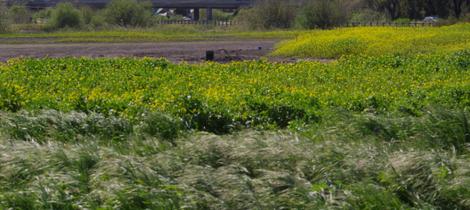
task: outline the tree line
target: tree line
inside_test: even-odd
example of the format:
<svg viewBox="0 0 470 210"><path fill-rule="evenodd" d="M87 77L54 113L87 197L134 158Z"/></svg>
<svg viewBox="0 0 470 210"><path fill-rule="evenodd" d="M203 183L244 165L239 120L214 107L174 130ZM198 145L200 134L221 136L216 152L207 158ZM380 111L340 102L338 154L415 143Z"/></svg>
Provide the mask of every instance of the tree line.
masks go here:
<svg viewBox="0 0 470 210"><path fill-rule="evenodd" d="M386 13L391 19L405 18L416 19L421 19L427 16L437 16L441 18L447 18L451 16L457 18L463 17L464 12L468 11L470 4L470 0L364 0L364 6L368 7L372 9Z"/></svg>
<svg viewBox="0 0 470 210"><path fill-rule="evenodd" d="M254 29L287 28L328 28L342 25L348 22L388 22L393 21L403 23L414 20L422 20L428 16L438 17L441 21L451 23L458 21L470 21L470 0L255 0L254 6L231 14L219 11L215 15L226 20L233 19L243 27ZM77 7L70 3L60 3L56 7L34 12L30 11L23 5L15 5L8 8L4 5L4 1L0 0L0 31L6 31L11 24L39 23L46 24L45 30L53 30L66 27L71 28L87 28L94 29L102 27L153 27L162 17L152 12L150 0L113 0L103 9L97 10L81 6Z"/></svg>
<svg viewBox="0 0 470 210"><path fill-rule="evenodd" d="M239 18L243 20L252 28L287 28L292 27L313 28L317 27L326 28L340 25L349 21L354 22L379 22L402 21L422 20L426 17L432 16L444 20L453 22L469 20L470 4L470 0L288 0L284 1L274 0L257 0L254 7L245 11Z"/></svg>

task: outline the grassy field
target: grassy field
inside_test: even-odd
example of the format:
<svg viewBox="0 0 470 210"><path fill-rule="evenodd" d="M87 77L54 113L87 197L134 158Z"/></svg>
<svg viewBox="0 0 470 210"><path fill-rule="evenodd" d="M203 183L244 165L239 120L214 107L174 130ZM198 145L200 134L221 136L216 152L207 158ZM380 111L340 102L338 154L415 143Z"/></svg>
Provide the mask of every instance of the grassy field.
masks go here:
<svg viewBox="0 0 470 210"><path fill-rule="evenodd" d="M11 60L0 67L0 109L7 111L1 114L0 127L2 155L0 159L0 207L23 209L182 209L351 208L355 209L440 208L465 209L470 207L470 181L468 171L468 144L470 140L470 75L468 50L448 55L433 55L365 57L346 57L329 64L306 62L291 64L277 64L260 61L223 64L171 64L164 60L144 59L31 59ZM220 136L197 131L207 131L217 134L232 134Z"/></svg>
<svg viewBox="0 0 470 210"><path fill-rule="evenodd" d="M0 208L21 209L282 209L468 209L470 205L470 181L468 152L470 112L445 109L428 109L424 115L417 117L400 114L379 115L371 113L354 114L346 112L335 112L325 120L297 134L286 131L259 131L247 130L234 134L221 136L205 133L179 133L175 136L162 137L160 132L174 133L168 130L174 123L172 119L156 114L144 116L141 121L133 123L119 117L108 117L94 113L43 111L38 112L2 113L0 122L2 133L5 137L0 137L0 172Z"/></svg>
<svg viewBox="0 0 470 210"><path fill-rule="evenodd" d="M388 54L389 55L407 55L435 53L448 53L470 48L470 23L441 27L424 27L420 28L400 27L370 27L344 28L326 31L315 31L301 34L295 39L286 41L280 44L273 55L293 57L337 58L346 55L371 55L371 56Z"/></svg>
<svg viewBox="0 0 470 210"><path fill-rule="evenodd" d="M240 39L288 39L293 38L306 31L297 30L257 31L249 31L226 28L206 28L202 26L195 26L189 25L185 26L175 25L167 25L157 29L121 29L102 31L66 31L34 33L12 33L0 34L0 43L16 43L20 44L35 43L58 43L95 42L154 42L177 41L190 41Z"/></svg>
<svg viewBox="0 0 470 210"><path fill-rule="evenodd" d="M305 61L294 63L273 63L266 61L248 61L227 63L173 64L163 59L137 58L98 59L76 58L12 59L0 65L0 209L296 209L470 209L470 53L466 34L468 24L439 28L357 28L310 32L317 35L302 35L296 40L283 43L274 54L305 57L340 57L329 63ZM367 40L360 51L348 51L349 42L342 42L346 47L334 47L335 35ZM384 43L383 34L389 34L390 45L403 46L396 48L386 47L372 54L371 46ZM430 39L417 42L417 35ZM286 51L288 44L294 50L291 54Z"/></svg>

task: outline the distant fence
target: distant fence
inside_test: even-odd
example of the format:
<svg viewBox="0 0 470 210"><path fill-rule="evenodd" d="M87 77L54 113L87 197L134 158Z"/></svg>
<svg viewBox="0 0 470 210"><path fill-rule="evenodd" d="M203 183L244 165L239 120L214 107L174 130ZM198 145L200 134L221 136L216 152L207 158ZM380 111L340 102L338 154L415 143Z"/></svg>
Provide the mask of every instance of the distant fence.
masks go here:
<svg viewBox="0 0 470 210"><path fill-rule="evenodd" d="M345 24L341 25L341 27L356 27L377 26L381 26L404 27L416 27L433 26L437 26L437 23L431 22L423 22L417 21L415 22L402 23L392 22L349 22ZM197 21L191 20L161 20L156 22L156 24L161 25L202 25L223 26L227 27L232 26L239 25L239 22L233 21L223 21L211 20L213 21L201 20Z"/></svg>
<svg viewBox="0 0 470 210"><path fill-rule="evenodd" d="M374 26L383 26L402 27L416 27L433 26L437 26L437 23L433 22L426 22L418 21L414 21L412 22L405 23L395 22L350 22L346 24L345 24L341 26L348 27L355 27Z"/></svg>
<svg viewBox="0 0 470 210"><path fill-rule="evenodd" d="M161 21L156 21L156 24L161 25L170 25L174 24L185 25L204 25L223 26L227 26L225 27L231 26L238 25L238 23L234 21L218 21L214 20L210 21L204 20L197 21L191 20L159 20Z"/></svg>

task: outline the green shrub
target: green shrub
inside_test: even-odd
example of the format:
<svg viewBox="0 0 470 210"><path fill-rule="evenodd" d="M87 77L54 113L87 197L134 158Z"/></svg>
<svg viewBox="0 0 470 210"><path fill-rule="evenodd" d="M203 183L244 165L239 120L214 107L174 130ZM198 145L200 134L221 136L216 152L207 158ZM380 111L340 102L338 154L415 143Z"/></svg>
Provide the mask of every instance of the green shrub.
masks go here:
<svg viewBox="0 0 470 210"><path fill-rule="evenodd" d="M106 7L104 12L104 16L108 23L125 27L133 26L134 27L141 27L148 26L151 22L151 15L150 2L141 2L134 0L112 0Z"/></svg>
<svg viewBox="0 0 470 210"><path fill-rule="evenodd" d="M207 131L212 132L218 134L224 134L228 133L233 130L234 127L236 127L236 123L232 116L224 110L217 109L217 107L210 107L203 101L202 101L193 95L188 94L187 96L182 97L178 99L178 103L181 104L183 111L179 113L188 129L193 129Z"/></svg>
<svg viewBox="0 0 470 210"><path fill-rule="evenodd" d="M302 9L300 14L297 19L298 24L303 27L308 29L315 28L329 28L340 25L346 22L347 18L346 12L342 6L341 2L338 0L316 0L312 1Z"/></svg>
<svg viewBox="0 0 470 210"><path fill-rule="evenodd" d="M13 23L20 24L29 23L31 19L30 11L24 6L20 5L13 5L15 6L10 7L8 12L10 18Z"/></svg>
<svg viewBox="0 0 470 210"><path fill-rule="evenodd" d="M36 23L41 24L46 22L51 18L52 14L53 8L46 8L48 9L41 10L37 12L33 13L32 18L33 23Z"/></svg>
<svg viewBox="0 0 470 210"><path fill-rule="evenodd" d="M106 19L102 13L97 13L99 14L94 15L91 20L90 23L90 25L96 28L98 27L102 27L107 25Z"/></svg>
<svg viewBox="0 0 470 210"><path fill-rule="evenodd" d="M0 33L2 32L6 32L8 29L8 24L7 22L8 18L8 13L6 7L5 8L4 4L0 3Z"/></svg>
<svg viewBox="0 0 470 210"><path fill-rule="evenodd" d="M95 11L89 7L85 6L80 8L80 12L82 17L83 23L87 25L92 23L92 21L95 15Z"/></svg>
<svg viewBox="0 0 470 210"><path fill-rule="evenodd" d="M58 29L65 28L79 28L82 24L82 17L79 10L75 8L74 7L71 3L60 3L52 10L51 14L51 18L49 21L49 26L52 28Z"/></svg>
<svg viewBox="0 0 470 210"><path fill-rule="evenodd" d="M160 113L151 113L144 117L142 128L143 128L143 132L144 132L152 136L157 136L164 139L168 140L172 140L176 138L178 135L179 131L182 127L179 121L167 116Z"/></svg>
<svg viewBox="0 0 470 210"><path fill-rule="evenodd" d="M259 0L253 8L241 11L237 16L237 20L249 28L254 29L259 29L282 28L288 28L292 26L294 22L296 9L285 1L273 0Z"/></svg>

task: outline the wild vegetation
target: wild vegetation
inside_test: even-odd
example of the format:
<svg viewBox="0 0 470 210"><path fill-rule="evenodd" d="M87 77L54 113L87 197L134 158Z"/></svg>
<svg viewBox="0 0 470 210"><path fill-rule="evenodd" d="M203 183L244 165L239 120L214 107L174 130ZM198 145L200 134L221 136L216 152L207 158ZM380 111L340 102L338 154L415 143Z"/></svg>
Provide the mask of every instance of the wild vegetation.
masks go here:
<svg viewBox="0 0 470 210"><path fill-rule="evenodd" d="M272 37L293 39L279 44L273 56L316 58L333 58L328 62L302 61L290 63L272 63L265 60L226 63L174 64L164 59L144 58L16 58L0 64L0 209L284 209L470 209L470 32L469 23L451 26L416 28L370 27L312 31L274 31L264 32L202 31L195 26L156 31L149 29L88 32L66 31L32 34L1 34L2 38L52 38L56 41L141 41L190 40L238 37L247 38ZM266 4L268 11L277 9L282 18L269 16L280 25L256 22L264 28L292 27L302 21L305 27L330 27L333 22L311 22L337 18L342 21L342 4L338 2L307 4L301 16L291 16L290 9L278 4ZM88 8L77 9L68 4L62 4L35 17L54 17L51 28L72 27L81 29L87 25L101 25L111 21L106 13L97 15ZM379 1L384 5L355 17L394 18L400 18L404 13L389 9L390 4L403 1ZM119 15L113 18L114 24L128 27L148 25L133 16L126 19ZM7 11L0 9L0 15L22 14L21 6ZM307 13L318 6L334 13ZM133 13L149 17L140 8L131 6Z"/></svg>
<svg viewBox="0 0 470 210"><path fill-rule="evenodd" d="M350 56L328 64L311 62L280 64L259 61L224 64L208 63L192 65L186 64L172 64L164 60L146 59L91 59L81 58L45 59L14 59L0 65L0 153L0 208L27 209L279 209L283 208L314 209L346 208L359 209L438 209L466 209L470 207L469 151L470 135L470 70L468 50L447 54L366 57Z"/></svg>
<svg viewBox="0 0 470 210"><path fill-rule="evenodd" d="M409 23L413 21L423 21L427 17L427 22L443 25L467 21L469 20L470 2L466 0L354 0L288 0L284 1L272 0L256 0L253 7L239 10L214 10L214 20L225 21L232 20L238 23L237 30L245 30L259 29L263 30L276 28L289 29L335 28L349 22L361 22L365 23L374 22L386 22ZM77 30L93 31L108 30L119 28L159 28L158 22L162 20L181 20L190 18L192 15L190 10L175 10L171 12L157 14L153 11L148 0L112 0L104 9L94 9L81 5L73 5L69 3L62 3L50 8L36 12L30 11L18 0L18 4L7 8L1 8L5 6L0 4L0 10L3 16L4 25L0 31L10 31L15 32L24 30L28 31ZM204 10L200 10L202 17L206 16Z"/></svg>
<svg viewBox="0 0 470 210"><path fill-rule="evenodd" d="M373 27L343 28L326 31L313 31L301 34L295 39L286 41L279 46L273 54L283 56L305 57L328 58L337 58L346 55L368 55L372 56L379 55L400 55L402 56L420 54L439 53L452 53L461 50L470 48L470 24L458 24L445 27L428 27L418 28L396 27Z"/></svg>
<svg viewBox="0 0 470 210"><path fill-rule="evenodd" d="M353 111L363 111L369 108L379 111L401 110L415 114L420 114L423 107L434 104L439 104L462 108L469 105L469 53L467 49L447 55L420 55L405 57L396 56L364 57L360 56L343 58L336 62L324 64L313 62L304 62L292 64L272 63L261 61L239 62L227 64L208 63L195 65L181 64L172 64L164 60L144 59L97 59L75 58L51 59L13 59L0 66L0 81L2 85L0 89L0 108L4 110L17 111L23 109L31 110L44 109L92 111L110 115L117 115L132 119L147 111L159 111L177 117L183 118L187 127L219 133L226 133L234 129L256 126L285 128L293 122L308 123L317 121L321 116L321 110L332 108L340 108Z"/></svg>
<svg viewBox="0 0 470 210"><path fill-rule="evenodd" d="M6 32L8 29L8 21L7 23L8 17L7 10L6 6L2 3L0 3L0 33Z"/></svg>
<svg viewBox="0 0 470 210"><path fill-rule="evenodd" d="M0 138L0 172L0 207L18 209L279 209L283 208L314 209L335 209L339 208L364 209L469 209L470 187L468 158L469 112L444 109L430 109L420 116L385 114L336 112L298 135L285 131L248 131L222 136L205 133L181 134L175 139L171 136L161 136L163 130L157 130L172 124L172 120L159 114L145 115L140 122L132 123L125 119L93 113L74 112L64 113L53 111L1 113L0 128L4 137Z"/></svg>
<svg viewBox="0 0 470 210"><path fill-rule="evenodd" d="M143 2L139 4L136 0L115 0L111 1L104 12L104 17L109 23L114 24L121 26L144 26L148 25L151 17L151 2Z"/></svg>
<svg viewBox="0 0 470 210"><path fill-rule="evenodd" d="M270 0L257 0L253 8L247 10L238 17L243 22L252 28L285 28L298 27L310 29L313 28L331 28L341 26L348 22L379 22L383 23L388 22L409 23L412 21L422 21L427 17L433 17L430 21L436 24L446 24L469 20L470 1L466 0L457 0L453 1L441 0L288 0L284 1Z"/></svg>
<svg viewBox="0 0 470 210"><path fill-rule="evenodd" d="M80 11L78 9L74 8L72 4L68 3L61 3L56 6L56 7L51 13L51 19L49 23L49 27L54 28L60 28L71 27L69 28L80 27L83 23L81 17Z"/></svg>

